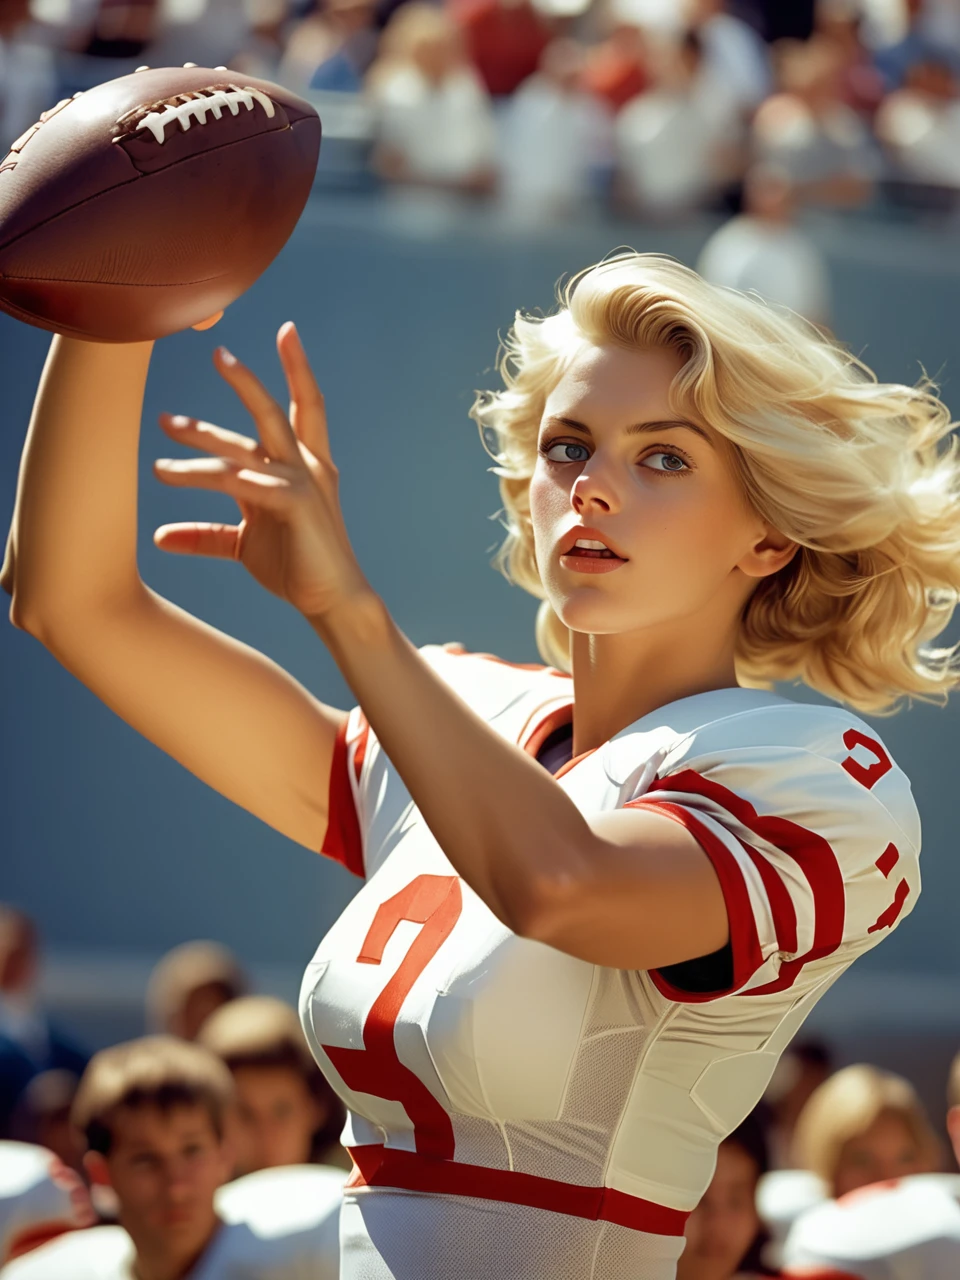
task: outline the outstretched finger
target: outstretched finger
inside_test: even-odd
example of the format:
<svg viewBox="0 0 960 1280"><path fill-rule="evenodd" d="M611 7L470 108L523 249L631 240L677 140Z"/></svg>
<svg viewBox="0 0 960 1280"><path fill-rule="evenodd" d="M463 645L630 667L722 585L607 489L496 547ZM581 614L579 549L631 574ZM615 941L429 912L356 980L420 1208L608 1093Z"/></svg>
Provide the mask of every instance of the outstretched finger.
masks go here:
<svg viewBox="0 0 960 1280"><path fill-rule="evenodd" d="M253 372L222 346L213 353L217 369L234 390L252 417L259 437L269 457L282 461L300 463L301 459L296 437L281 407Z"/></svg>
<svg viewBox="0 0 960 1280"><path fill-rule="evenodd" d="M171 487L189 487L218 492L234 498L239 503L246 501L252 506L280 513L288 505L293 487L290 468L276 463L268 470L258 470L221 457L195 460L171 459L156 459L153 465L155 477Z"/></svg>
<svg viewBox="0 0 960 1280"><path fill-rule="evenodd" d="M158 419L160 427L171 440L211 453L219 454L243 465L268 465L267 453L260 441L220 427L206 421L183 415L176 415L164 412L160 414Z"/></svg>
<svg viewBox="0 0 960 1280"><path fill-rule="evenodd" d="M277 348L285 374L290 396L289 418L296 436L318 460L330 462L331 458L324 398L311 367L295 324L289 320L278 331Z"/></svg>
<svg viewBox="0 0 960 1280"><path fill-rule="evenodd" d="M160 549L178 554L197 555L228 559L237 559L239 527L213 523L185 523L160 526L153 534L154 544Z"/></svg>

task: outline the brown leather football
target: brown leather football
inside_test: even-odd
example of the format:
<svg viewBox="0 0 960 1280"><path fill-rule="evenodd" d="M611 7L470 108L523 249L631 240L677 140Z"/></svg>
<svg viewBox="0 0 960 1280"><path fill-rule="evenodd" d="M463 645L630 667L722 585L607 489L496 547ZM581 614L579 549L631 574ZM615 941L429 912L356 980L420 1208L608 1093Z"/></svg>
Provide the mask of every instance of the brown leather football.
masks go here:
<svg viewBox="0 0 960 1280"><path fill-rule="evenodd" d="M0 310L47 330L101 342L141 342L185 329L229 305L255 281L283 247L303 210L314 178L321 136L320 118L309 104L277 84L245 75L188 65L182 68L141 69L59 102L13 144L0 166Z"/></svg>

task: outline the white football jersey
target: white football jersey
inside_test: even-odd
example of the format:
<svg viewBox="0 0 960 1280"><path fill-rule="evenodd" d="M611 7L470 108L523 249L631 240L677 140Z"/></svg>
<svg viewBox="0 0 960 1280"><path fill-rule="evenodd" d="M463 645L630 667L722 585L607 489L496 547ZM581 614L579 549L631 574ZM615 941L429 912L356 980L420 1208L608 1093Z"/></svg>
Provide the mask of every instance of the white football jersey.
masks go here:
<svg viewBox="0 0 960 1280"><path fill-rule="evenodd" d="M17 1257L65 1232L91 1226L97 1219L86 1188L79 1176L50 1151L42 1147L20 1142L0 1141L0 1264Z"/></svg>
<svg viewBox="0 0 960 1280"><path fill-rule="evenodd" d="M947 1175L925 1175L867 1186L807 1211L794 1225L785 1243L783 1276L810 1280L956 1280L960 1275L960 1205L958 1201L958 1177Z"/></svg>
<svg viewBox="0 0 960 1280"><path fill-rule="evenodd" d="M782 1051L818 999L856 957L882 940L918 899L919 822L908 781L870 728L843 708L802 705L762 691L730 688L685 698L660 708L556 772L556 780L585 816L626 806L646 807L681 823L696 836L716 870L729 908L732 965L726 990L698 989L689 966L648 973L603 967L511 933L457 875L358 709L351 712L335 751L325 851L366 880L324 939L302 982L301 1015L315 1057L349 1109L344 1139L354 1159L341 1220L342 1280L510 1280L670 1280L683 1244L683 1224L712 1178L718 1144L758 1102ZM453 690L500 734L532 755L572 713L572 681L553 669L518 667L452 646L428 646L421 653Z"/></svg>
<svg viewBox="0 0 960 1280"><path fill-rule="evenodd" d="M215 1203L224 1223L186 1280L339 1280L338 1224L345 1171L324 1166L294 1166L260 1171L220 1188ZM61 1237L2 1269L3 1280L136 1280L134 1246L127 1232L118 1226L103 1226Z"/></svg>

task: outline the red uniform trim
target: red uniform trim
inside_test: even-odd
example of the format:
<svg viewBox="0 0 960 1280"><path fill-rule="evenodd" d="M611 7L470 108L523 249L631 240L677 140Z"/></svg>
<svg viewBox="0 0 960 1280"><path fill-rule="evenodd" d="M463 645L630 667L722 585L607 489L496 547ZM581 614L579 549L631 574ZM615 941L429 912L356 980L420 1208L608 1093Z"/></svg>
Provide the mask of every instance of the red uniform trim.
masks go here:
<svg viewBox="0 0 960 1280"><path fill-rule="evenodd" d="M719 879L728 915L733 956L733 984L725 991L696 993L684 991L672 985L659 970L649 970L650 977L661 994L674 1001L684 1003L706 1002L731 993L743 986L764 962L747 885L736 859L723 842L691 811L673 803L642 798L627 803L624 808L642 809L659 813L677 822L693 835L710 860Z"/></svg>
<svg viewBox="0 0 960 1280"><path fill-rule="evenodd" d="M60 1220L34 1224L15 1234L8 1245L6 1255L0 1258L0 1265L14 1260L67 1233L78 1229L81 1224L69 1223ZM90 1221L82 1225L87 1227L97 1220L91 1215Z"/></svg>
<svg viewBox="0 0 960 1280"><path fill-rule="evenodd" d="M339 862L354 874L364 878L364 873L362 841L358 817L349 777L347 730L348 721L344 720L336 737L331 767L328 797L328 824L320 852ZM362 741L365 746L366 736L365 732Z"/></svg>
<svg viewBox="0 0 960 1280"><path fill-rule="evenodd" d="M845 898L843 877L839 862L829 842L822 836L787 819L774 815L759 815L749 801L716 782L704 777L693 770L684 770L653 781L648 794L660 790L689 793L709 799L724 809L739 823L761 839L778 849L797 864L809 884L814 903L814 931L812 947L805 954L783 962L777 979L744 993L753 996L779 992L790 987L806 963L832 954L842 943L845 918ZM781 928L789 935L791 915L783 910L784 897L780 895L776 903L772 901L779 941ZM731 935L736 924L731 918Z"/></svg>
<svg viewBox="0 0 960 1280"><path fill-rule="evenodd" d="M347 1188L384 1186L427 1193L461 1195L542 1209L593 1220L607 1221L632 1229L667 1236L682 1236L688 1214L609 1188L571 1184L534 1175L447 1160L430 1159L409 1151L372 1144L348 1148L355 1166L346 1183Z"/></svg>

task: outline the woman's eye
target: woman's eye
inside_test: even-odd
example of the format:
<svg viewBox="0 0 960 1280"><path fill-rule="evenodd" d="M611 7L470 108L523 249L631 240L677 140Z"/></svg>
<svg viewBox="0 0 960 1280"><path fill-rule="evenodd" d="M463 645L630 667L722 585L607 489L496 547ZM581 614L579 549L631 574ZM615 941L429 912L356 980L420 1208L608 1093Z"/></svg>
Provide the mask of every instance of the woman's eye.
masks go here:
<svg viewBox="0 0 960 1280"><path fill-rule="evenodd" d="M653 459L662 459L662 465L655 465L650 469L666 472L678 472L689 469L688 465L684 459L678 455L662 451L658 451L647 455L643 461L645 465Z"/></svg>
<svg viewBox="0 0 960 1280"><path fill-rule="evenodd" d="M589 457L589 452L584 445L573 442L559 442L544 446L541 450L542 455L550 461L562 463L567 462L583 462Z"/></svg>

